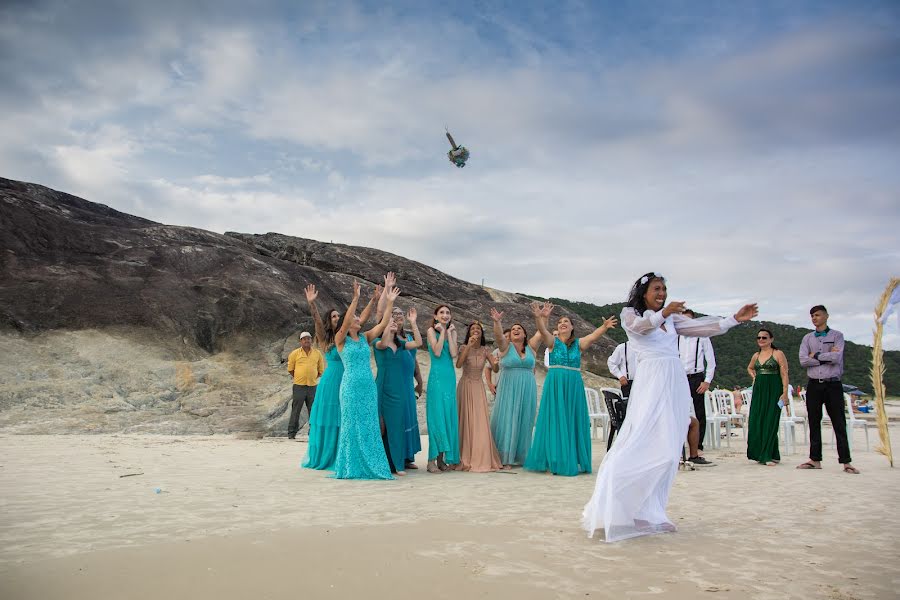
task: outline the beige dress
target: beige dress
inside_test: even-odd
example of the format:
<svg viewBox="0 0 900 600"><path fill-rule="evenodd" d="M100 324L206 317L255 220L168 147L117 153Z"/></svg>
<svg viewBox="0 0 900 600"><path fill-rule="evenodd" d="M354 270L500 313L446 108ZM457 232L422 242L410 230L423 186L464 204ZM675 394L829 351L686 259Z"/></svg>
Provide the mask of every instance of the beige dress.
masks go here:
<svg viewBox="0 0 900 600"><path fill-rule="evenodd" d="M490 418L484 382L482 374L489 349L485 347L477 347L469 352L462 369L462 375L457 386L457 397L459 421L460 447L460 470L476 472L489 472L499 470L502 466L490 429Z"/></svg>

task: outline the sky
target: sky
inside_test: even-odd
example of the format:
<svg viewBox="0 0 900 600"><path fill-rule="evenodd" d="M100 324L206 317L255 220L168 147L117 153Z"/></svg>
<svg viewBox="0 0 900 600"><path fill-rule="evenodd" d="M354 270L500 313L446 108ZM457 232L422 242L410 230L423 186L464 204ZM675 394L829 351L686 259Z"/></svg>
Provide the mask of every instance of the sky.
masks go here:
<svg viewBox="0 0 900 600"><path fill-rule="evenodd" d="M633 281L649 270L666 275L671 296L705 313L728 314L747 301L759 302L761 319L809 327L808 307L825 303L834 326L855 342L872 344L872 310L889 278L900 273L900 3L889 1L702 2L697 0L629 2L177 2L6 1L0 10L0 176L41 184L156 221L217 231L270 232L383 249L432 266L463 279L510 291L603 303L623 301ZM445 127L472 152L467 167L459 170L448 161ZM898 324L892 320L885 333L885 348L900 349Z"/></svg>

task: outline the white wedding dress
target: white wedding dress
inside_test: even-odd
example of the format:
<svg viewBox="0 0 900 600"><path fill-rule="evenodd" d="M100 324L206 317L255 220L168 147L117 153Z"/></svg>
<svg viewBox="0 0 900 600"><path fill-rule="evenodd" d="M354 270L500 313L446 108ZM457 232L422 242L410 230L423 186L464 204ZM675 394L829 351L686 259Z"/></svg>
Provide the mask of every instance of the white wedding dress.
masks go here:
<svg viewBox="0 0 900 600"><path fill-rule="evenodd" d="M664 318L661 312L647 311L639 317L634 309L626 307L621 314L621 322L628 335L629 349L634 348L638 362L627 408L627 415L614 443L599 468L593 496L584 508L582 526L592 538L595 530L602 529L608 542L667 531L674 531L675 527L666 515L666 507L689 426L692 398L677 347L677 336L708 337L723 333L738 324L734 318L705 317L690 319L679 314Z"/></svg>

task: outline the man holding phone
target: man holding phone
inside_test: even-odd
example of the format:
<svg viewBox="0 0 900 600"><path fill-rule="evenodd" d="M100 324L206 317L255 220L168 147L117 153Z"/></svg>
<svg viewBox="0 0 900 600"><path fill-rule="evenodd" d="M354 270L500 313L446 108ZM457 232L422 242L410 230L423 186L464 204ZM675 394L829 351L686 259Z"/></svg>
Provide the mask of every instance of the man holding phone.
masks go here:
<svg viewBox="0 0 900 600"><path fill-rule="evenodd" d="M810 457L808 461L797 466L798 469L821 469L822 452L821 433L821 424L823 405L830 417L836 440L839 461L843 466L844 473L858 474L859 470L852 466L846 428L842 382L844 338L842 333L828 327L828 313L824 305L816 305L810 309L811 321L816 330L805 335L800 345L799 356L801 365L806 368L809 377L806 400L810 431Z"/></svg>

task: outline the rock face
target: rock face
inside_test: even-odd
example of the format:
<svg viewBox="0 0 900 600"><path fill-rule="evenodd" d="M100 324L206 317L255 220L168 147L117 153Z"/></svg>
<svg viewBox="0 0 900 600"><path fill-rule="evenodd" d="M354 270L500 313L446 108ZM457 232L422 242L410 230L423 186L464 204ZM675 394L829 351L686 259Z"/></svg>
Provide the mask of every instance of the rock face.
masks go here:
<svg viewBox="0 0 900 600"><path fill-rule="evenodd" d="M159 224L41 186L0 178L0 335L5 356L13 357L0 368L4 385L0 393L0 424L24 431L140 431L170 433L252 431L260 435L285 431L290 384L283 362L295 346L296 332L313 327L302 289L309 282L319 287L319 310L347 307L353 278L366 282L363 301L388 269L397 272L402 293L399 306L416 306L423 331L436 304L448 303L459 326L477 319L488 324L491 305L505 312L505 324L521 321L530 331L534 329L526 297L487 289L455 278L417 262L379 250L319 242L276 234L214 233L197 229ZM606 338L586 355L586 368L605 375L605 359L615 344ZM578 330L589 331L592 326L572 315Z"/></svg>

